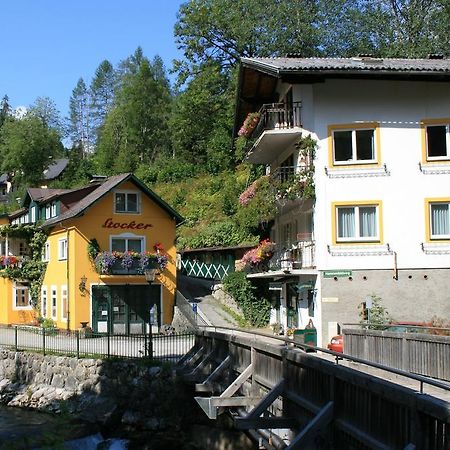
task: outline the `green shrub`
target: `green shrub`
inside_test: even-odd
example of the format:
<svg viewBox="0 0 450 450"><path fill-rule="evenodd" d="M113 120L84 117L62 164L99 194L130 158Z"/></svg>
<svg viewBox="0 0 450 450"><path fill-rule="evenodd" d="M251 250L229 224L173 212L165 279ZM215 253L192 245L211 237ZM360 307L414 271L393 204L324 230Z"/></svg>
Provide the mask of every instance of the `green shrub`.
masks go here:
<svg viewBox="0 0 450 450"><path fill-rule="evenodd" d="M233 297L243 312L245 318L252 326L261 327L265 326L269 323L271 304L267 299L260 295L257 286L253 285L247 278L245 272L232 272L223 281L224 290Z"/></svg>

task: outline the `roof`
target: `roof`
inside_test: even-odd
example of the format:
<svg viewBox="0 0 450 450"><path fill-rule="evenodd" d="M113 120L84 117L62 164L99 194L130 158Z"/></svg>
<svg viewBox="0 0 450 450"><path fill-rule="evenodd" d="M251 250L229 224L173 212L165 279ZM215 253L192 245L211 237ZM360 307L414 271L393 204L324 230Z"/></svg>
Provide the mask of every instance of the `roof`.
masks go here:
<svg viewBox="0 0 450 450"><path fill-rule="evenodd" d="M46 170L44 170L44 179L47 180L52 180L58 177L64 170L67 166L69 162L69 158L62 158L60 159L56 159L50 164Z"/></svg>
<svg viewBox="0 0 450 450"><path fill-rule="evenodd" d="M72 207L59 216L45 221L43 225L45 227L54 225L63 221L83 215L86 210L97 202L118 185L126 181L131 181L137 186L149 197L163 209L172 217L174 218L177 224L182 222L184 219L172 208L131 173L126 173L110 177L101 184L93 191L87 195Z"/></svg>
<svg viewBox="0 0 450 450"><path fill-rule="evenodd" d="M242 67L250 67L273 75L311 73L334 74L354 73L352 74L371 74L380 73L394 75L418 75L437 76L444 75L450 78L450 59L415 59L360 57L346 58L310 58L288 57L276 57L272 58L241 58Z"/></svg>
<svg viewBox="0 0 450 450"><path fill-rule="evenodd" d="M61 189L39 188L29 188L28 187L27 192L32 200L36 202L41 202L60 195L67 192L68 192L72 191L68 189Z"/></svg>
<svg viewBox="0 0 450 450"><path fill-rule="evenodd" d="M248 244L248 245L244 244L242 245L233 246L221 247L212 247L192 248L184 249L179 251L180 254L188 253L209 252L222 251L241 250L248 249L256 247L256 244L252 245Z"/></svg>

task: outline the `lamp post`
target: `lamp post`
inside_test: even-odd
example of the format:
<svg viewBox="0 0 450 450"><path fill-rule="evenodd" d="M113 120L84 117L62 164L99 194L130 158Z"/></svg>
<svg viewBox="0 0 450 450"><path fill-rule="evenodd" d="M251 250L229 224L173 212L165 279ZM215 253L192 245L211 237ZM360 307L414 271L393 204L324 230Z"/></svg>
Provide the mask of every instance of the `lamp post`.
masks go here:
<svg viewBox="0 0 450 450"><path fill-rule="evenodd" d="M152 305L149 312L149 340L148 351L150 359L154 358L153 357L153 350L152 331L152 327L154 319L154 306L156 305ZM144 273L146 281L151 285L154 280L156 275L158 271L159 270L155 268L145 269Z"/></svg>

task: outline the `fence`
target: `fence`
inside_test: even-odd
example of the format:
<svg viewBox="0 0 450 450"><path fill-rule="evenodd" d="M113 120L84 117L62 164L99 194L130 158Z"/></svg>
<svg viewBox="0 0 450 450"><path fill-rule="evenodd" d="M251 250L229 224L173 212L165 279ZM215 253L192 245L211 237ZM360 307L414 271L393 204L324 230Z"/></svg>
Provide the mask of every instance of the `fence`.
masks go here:
<svg viewBox="0 0 450 450"><path fill-rule="evenodd" d="M181 272L186 275L189 276L204 278L208 279L221 280L231 272L234 271L234 267L230 265L224 264L210 264L186 259L181 261Z"/></svg>
<svg viewBox="0 0 450 450"><path fill-rule="evenodd" d="M450 381L450 336L440 336L418 332L400 332L344 328L343 332L344 340L344 352L349 355L406 371L444 380ZM412 329L416 327L407 327Z"/></svg>
<svg viewBox="0 0 450 450"><path fill-rule="evenodd" d="M45 354L58 354L77 357L106 358L116 357L121 358L152 358L156 360L176 362L192 348L195 337L193 333L173 334L169 335L155 334L137 334L123 335L76 331L65 331L54 329L48 329L36 327L14 326L10 327L2 326L0 330L0 346L7 347L16 351L24 350L41 352Z"/></svg>

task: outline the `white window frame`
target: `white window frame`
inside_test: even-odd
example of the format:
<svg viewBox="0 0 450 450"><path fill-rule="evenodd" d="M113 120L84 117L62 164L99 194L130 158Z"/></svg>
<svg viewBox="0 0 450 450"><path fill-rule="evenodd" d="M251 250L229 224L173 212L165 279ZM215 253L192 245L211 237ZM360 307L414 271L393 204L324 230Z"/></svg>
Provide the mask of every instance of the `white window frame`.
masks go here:
<svg viewBox="0 0 450 450"><path fill-rule="evenodd" d="M41 316L45 318L47 317L48 299L48 293L47 286L43 285L41 288Z"/></svg>
<svg viewBox="0 0 450 450"><path fill-rule="evenodd" d="M36 206L32 206L34 207L31 207L31 222L34 223L36 222Z"/></svg>
<svg viewBox="0 0 450 450"><path fill-rule="evenodd" d="M46 241L43 247L43 249L42 260L45 262L49 262L50 260L50 242L48 241Z"/></svg>
<svg viewBox="0 0 450 450"><path fill-rule="evenodd" d="M141 214L141 192L137 191L129 190L116 190L113 194L113 203L114 201L113 209L115 214ZM137 211L128 211L128 194L132 194L137 196ZM118 194L125 194L125 211L117 211L116 206L117 204L116 199L116 195Z"/></svg>
<svg viewBox="0 0 450 450"><path fill-rule="evenodd" d="M137 240L141 240L142 243L141 248L141 252L144 252L146 248L146 241L145 236L132 234L133 233L124 233L122 234L114 235L110 235L110 251L112 251L112 243L114 239L121 239L126 241L125 250L126 251L128 251L128 240L131 239Z"/></svg>
<svg viewBox="0 0 450 450"><path fill-rule="evenodd" d="M450 159L450 124L445 122L439 123L426 124L425 127L426 152L426 157L427 161L441 161ZM434 127L438 127L440 126L445 126L446 130L446 155L442 156L429 156L428 133L428 128Z"/></svg>
<svg viewBox="0 0 450 450"><path fill-rule="evenodd" d="M56 217L57 215L57 206L55 202L51 204L51 217Z"/></svg>
<svg viewBox="0 0 450 450"><path fill-rule="evenodd" d="M342 204L335 206L335 218L336 228L335 232L336 234L335 238L337 243L356 242L380 242L380 213L379 204L375 203L371 204L347 204L349 205ZM360 217L359 212L359 208L369 208L371 207L375 208L376 214L375 220L377 233L376 236L361 236ZM339 209L343 209L347 209L354 208L355 225L354 223L355 232L355 236L351 237L339 237Z"/></svg>
<svg viewBox="0 0 450 450"><path fill-rule="evenodd" d="M61 315L61 321L66 322L67 322L68 318L68 294L67 285L62 285L60 289L60 295Z"/></svg>
<svg viewBox="0 0 450 450"><path fill-rule="evenodd" d="M450 201L430 201L428 205L429 211L429 230L430 240L436 241L443 240L450 240L450 229L448 234L433 235L433 227L432 218L433 220L432 207L435 205L447 205L448 207L448 219L450 223Z"/></svg>
<svg viewBox="0 0 450 450"><path fill-rule="evenodd" d="M52 320L57 320L57 314L58 310L57 306L58 302L57 287L56 285L52 285L50 289L50 302L51 312L50 310Z"/></svg>
<svg viewBox="0 0 450 450"><path fill-rule="evenodd" d="M372 127L368 126L367 128L345 128L339 129L337 128L332 130L332 152L333 164L334 166L349 165L373 164L378 162L377 158L376 127ZM352 132L352 159L344 161L336 161L335 140L335 134L340 132ZM373 131L373 147L372 151L373 155L373 158L369 160L361 160L357 159L357 144L356 133L360 131Z"/></svg>
<svg viewBox="0 0 450 450"><path fill-rule="evenodd" d="M48 204L46 205L45 206L45 219L50 219L51 217L51 206L52 205Z"/></svg>
<svg viewBox="0 0 450 450"><path fill-rule="evenodd" d="M58 240L58 260L67 260L68 256L68 251L67 238L63 238Z"/></svg>
<svg viewBox="0 0 450 450"><path fill-rule="evenodd" d="M30 295L29 286L27 285L23 285L19 283L15 282L13 286L13 310L30 310L32 309L32 305L30 303ZM28 306L18 306L17 301L18 290L19 291L25 291L26 293Z"/></svg>

